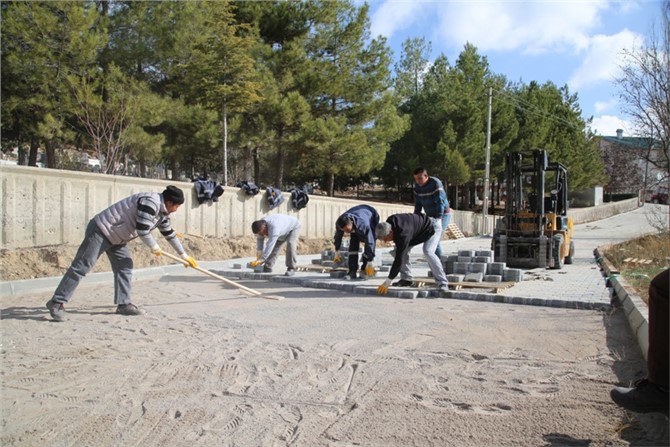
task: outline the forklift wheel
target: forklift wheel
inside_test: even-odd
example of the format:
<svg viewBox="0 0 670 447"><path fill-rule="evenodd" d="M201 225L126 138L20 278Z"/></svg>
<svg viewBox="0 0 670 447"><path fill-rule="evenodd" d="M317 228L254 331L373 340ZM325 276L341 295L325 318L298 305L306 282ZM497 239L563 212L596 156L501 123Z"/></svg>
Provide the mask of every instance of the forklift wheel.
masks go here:
<svg viewBox="0 0 670 447"><path fill-rule="evenodd" d="M565 257L564 262L567 265L572 264L575 250L574 241L571 241L570 243L570 247L569 254Z"/></svg>
<svg viewBox="0 0 670 447"><path fill-rule="evenodd" d="M553 236L553 258L554 262L553 269L563 269L563 264L564 258L562 255L564 240L563 234L557 234Z"/></svg>

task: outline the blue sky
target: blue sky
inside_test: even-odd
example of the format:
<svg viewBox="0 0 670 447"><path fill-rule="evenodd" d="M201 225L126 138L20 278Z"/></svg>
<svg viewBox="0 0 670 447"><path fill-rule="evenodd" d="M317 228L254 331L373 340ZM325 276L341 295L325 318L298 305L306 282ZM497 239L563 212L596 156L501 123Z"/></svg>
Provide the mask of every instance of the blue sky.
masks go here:
<svg viewBox="0 0 670 447"><path fill-rule="evenodd" d="M622 50L643 44L652 31L660 26L661 0L608 0L592 1L588 0L506 1L502 0L472 1L370 0L371 35L384 35L394 53L394 63L400 58L402 43L408 38L424 37L432 46L431 61L443 52L453 65L467 41L476 46L480 55L487 57L491 72L504 75L511 81L520 81L527 84L534 80L543 83L550 81L559 86L568 85L571 93L577 93L584 118L594 117L592 128L599 135L615 135L617 128L624 128L624 135L632 136L636 132L629 119L621 110L618 99L618 87L612 82L619 71L622 59Z"/></svg>

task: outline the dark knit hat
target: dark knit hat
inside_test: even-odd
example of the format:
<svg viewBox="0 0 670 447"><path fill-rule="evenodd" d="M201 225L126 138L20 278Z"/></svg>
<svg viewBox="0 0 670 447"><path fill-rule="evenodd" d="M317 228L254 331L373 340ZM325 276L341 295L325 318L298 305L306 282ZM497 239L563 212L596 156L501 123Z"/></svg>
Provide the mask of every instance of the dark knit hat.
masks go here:
<svg viewBox="0 0 670 447"><path fill-rule="evenodd" d="M169 201L175 204L184 204L184 196L183 191L179 188L170 184L162 193L164 201Z"/></svg>

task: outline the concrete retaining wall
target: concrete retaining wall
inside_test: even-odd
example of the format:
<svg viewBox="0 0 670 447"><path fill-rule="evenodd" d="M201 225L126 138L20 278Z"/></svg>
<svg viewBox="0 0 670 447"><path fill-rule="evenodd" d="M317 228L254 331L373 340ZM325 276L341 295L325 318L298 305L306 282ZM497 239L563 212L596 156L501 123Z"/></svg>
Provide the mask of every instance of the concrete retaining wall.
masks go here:
<svg viewBox="0 0 670 447"><path fill-rule="evenodd" d="M641 206L637 198L630 199L616 202L607 203L597 206L585 208L570 208L568 213L573 219L575 224L586 223L606 218L618 214L631 211Z"/></svg>
<svg viewBox="0 0 670 447"><path fill-rule="evenodd" d="M262 193L255 196L248 196L238 188L228 187L218 201L198 204L192 183L148 179L19 166L2 165L0 169L2 175L0 189L2 230L0 236L1 248L12 249L67 244L78 245L88 222L94 215L111 204L131 194L149 191L161 192L167 184L174 184L187 192L185 204L173 215L173 226L179 232L193 235L232 238L251 236L251 223L269 212ZM312 195L306 208L297 212L290 204L290 195L285 193L286 202L273 211L297 216L303 225L302 236L309 238L331 238L334 231L334 222L340 214L359 203L368 203L375 207L384 221L390 214L414 211L412 206L343 199ZM501 217L486 216L466 211L453 210L453 220L466 235L491 234L495 225L493 221ZM632 209L637 205L635 200L585 209L570 210L576 223L587 222Z"/></svg>

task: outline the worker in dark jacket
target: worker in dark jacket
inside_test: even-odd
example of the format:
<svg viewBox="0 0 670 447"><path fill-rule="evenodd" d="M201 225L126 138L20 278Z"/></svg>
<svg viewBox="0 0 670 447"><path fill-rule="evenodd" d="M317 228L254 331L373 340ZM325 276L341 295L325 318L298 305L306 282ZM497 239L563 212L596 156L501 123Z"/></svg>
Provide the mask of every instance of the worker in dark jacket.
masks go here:
<svg viewBox="0 0 670 447"><path fill-rule="evenodd" d="M379 294L383 295L387 293L392 280L400 273L401 280L393 285L408 286L412 284L412 274L410 268L410 250L417 245L423 243L423 251L433 275L441 291L448 291L448 282L440 260L435 253L435 249L441 235L436 229L441 229L441 224L438 219L434 219L422 214L415 214L406 213L391 215L386 221L378 224L375 230L376 238L386 242L393 241L395 245L395 258L388 277L377 289Z"/></svg>
<svg viewBox="0 0 670 447"><path fill-rule="evenodd" d="M344 233L350 234L350 240L348 262L348 272L346 276L349 279L356 279L358 268L358 254L360 246L360 242L364 242L365 246L362 257L361 272L365 272L368 277L374 275L374 268L367 265L375 258L375 237L374 230L379 221L379 215L373 207L366 205L359 205L351 208L337 218L336 223L336 229L334 237L335 250L339 252L341 245ZM334 259L336 263L341 262L341 258L338 253Z"/></svg>
<svg viewBox="0 0 670 447"><path fill-rule="evenodd" d="M436 249L436 253L439 258L442 254L441 245L439 244L442 232L446 230L451 218L450 207L442 182L436 177L429 176L428 172L424 167L419 167L414 170L413 174L415 182L414 188L415 214L420 214L422 211L428 216L435 219L439 219L441 223L440 237Z"/></svg>

